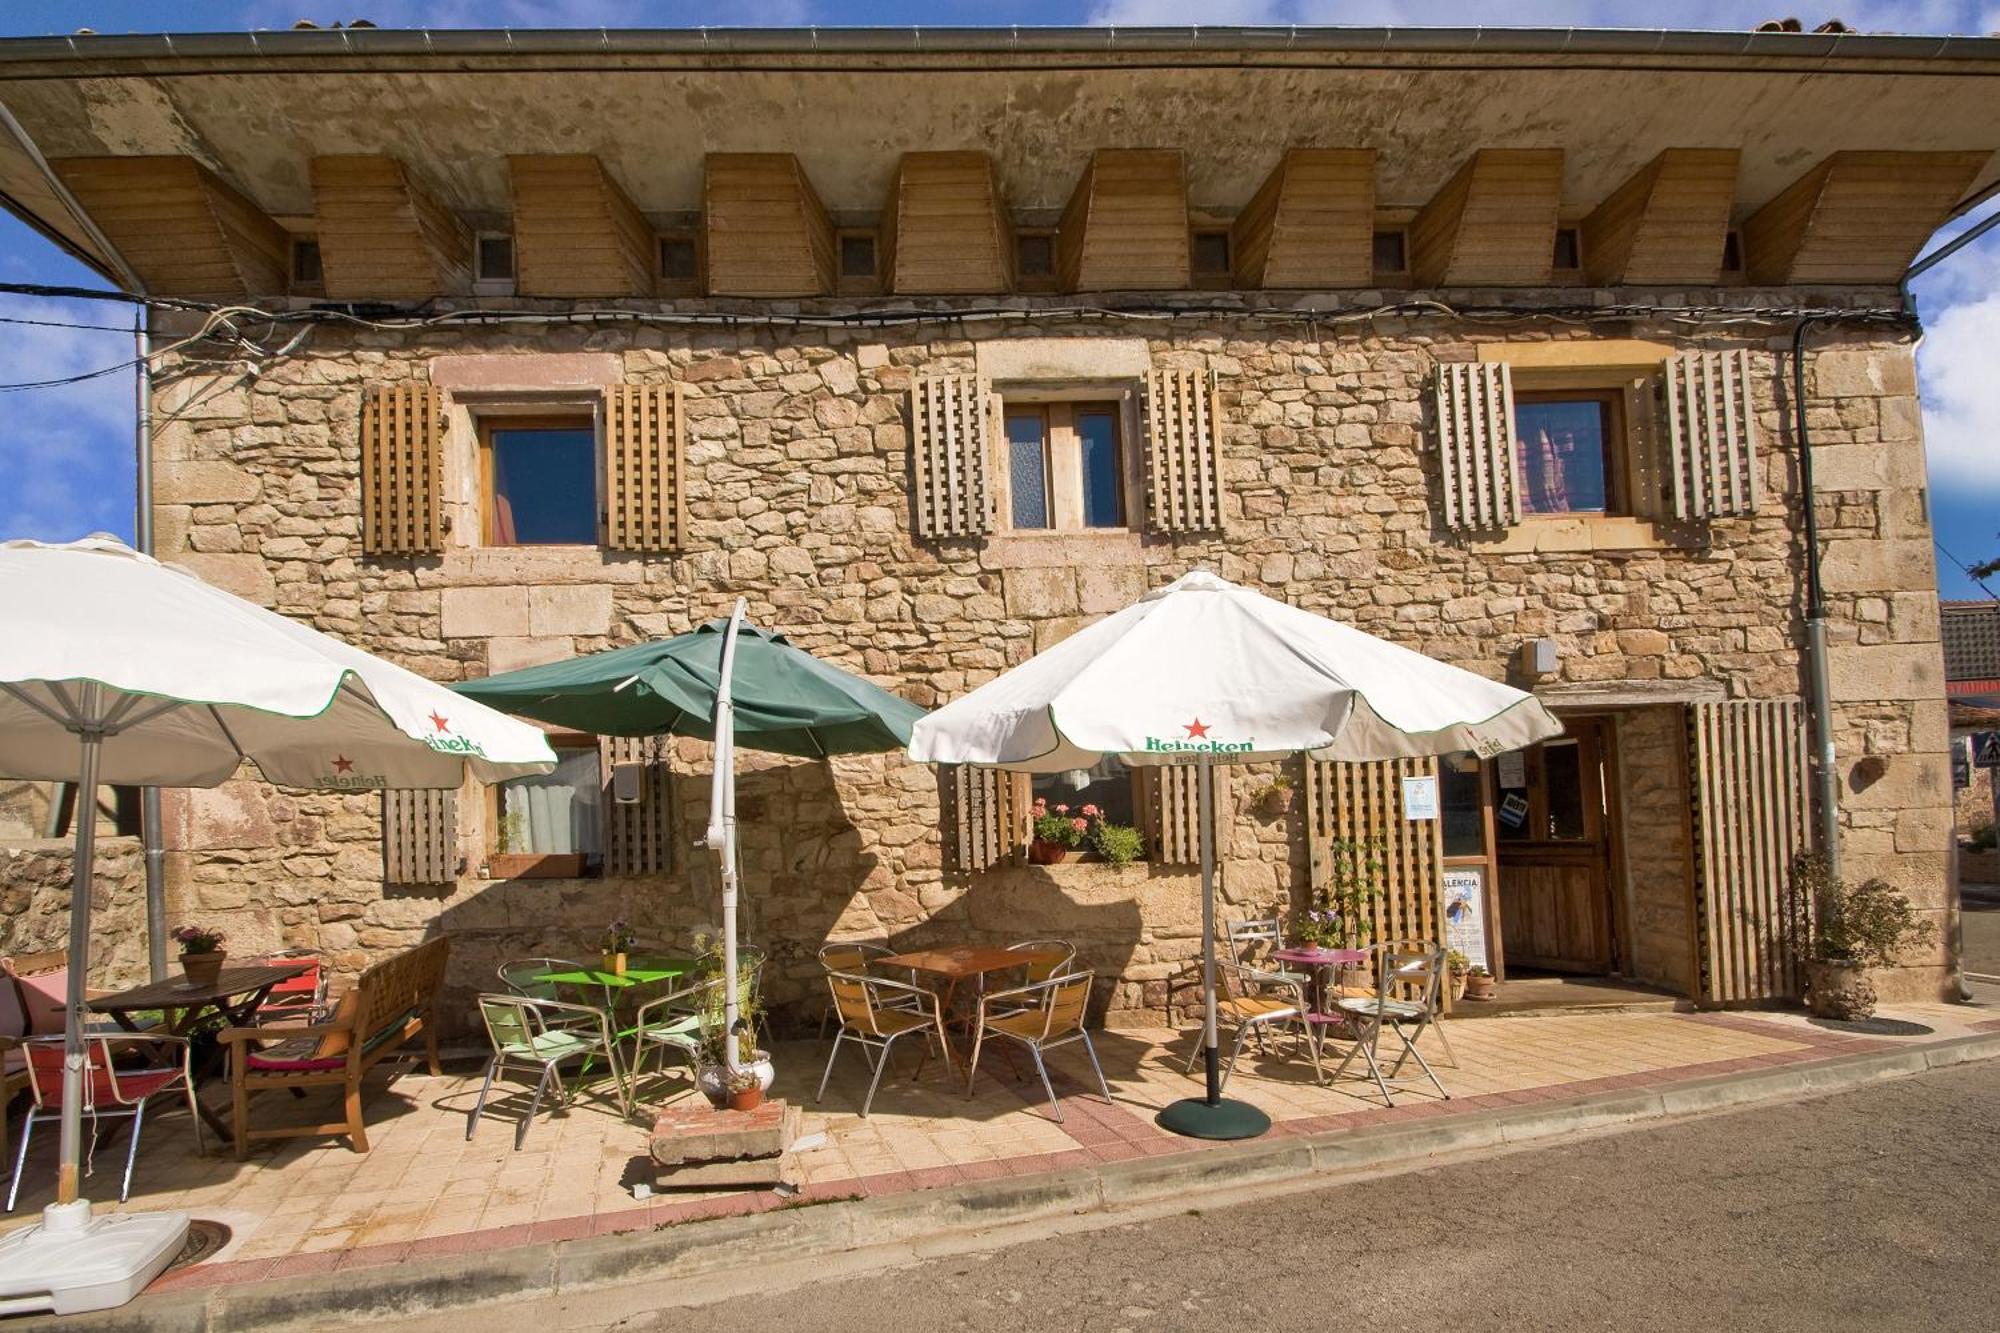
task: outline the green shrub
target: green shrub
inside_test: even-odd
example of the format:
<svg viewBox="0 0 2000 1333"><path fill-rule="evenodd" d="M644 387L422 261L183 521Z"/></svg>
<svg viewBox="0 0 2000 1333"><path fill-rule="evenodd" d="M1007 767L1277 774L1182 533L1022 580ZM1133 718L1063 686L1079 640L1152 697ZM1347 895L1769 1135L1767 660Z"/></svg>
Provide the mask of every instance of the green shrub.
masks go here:
<svg viewBox="0 0 2000 1333"><path fill-rule="evenodd" d="M1923 943L1936 934L1933 923L1919 920L1907 897L1877 877L1852 886L1833 874L1823 855L1806 852L1795 859L1789 884L1791 915L1808 959L1830 962L1856 962L1873 967L1889 966L1904 949Z"/></svg>
<svg viewBox="0 0 2000 1333"><path fill-rule="evenodd" d="M1123 865L1136 860L1143 852L1143 842L1139 831L1131 826L1098 821L1093 824L1090 833L1091 847L1101 859L1110 864Z"/></svg>

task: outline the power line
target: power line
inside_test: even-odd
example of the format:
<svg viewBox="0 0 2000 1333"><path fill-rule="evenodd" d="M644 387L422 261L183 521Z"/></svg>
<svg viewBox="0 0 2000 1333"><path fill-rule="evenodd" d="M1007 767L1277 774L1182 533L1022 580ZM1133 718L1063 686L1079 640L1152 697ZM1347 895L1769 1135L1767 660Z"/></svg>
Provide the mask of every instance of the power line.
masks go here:
<svg viewBox="0 0 2000 1333"><path fill-rule="evenodd" d="M1957 557L1934 536L1933 540L1936 548L1964 573L1966 577L1992 600L2000 603L2000 593L1997 593L1972 571L1971 567Z"/></svg>

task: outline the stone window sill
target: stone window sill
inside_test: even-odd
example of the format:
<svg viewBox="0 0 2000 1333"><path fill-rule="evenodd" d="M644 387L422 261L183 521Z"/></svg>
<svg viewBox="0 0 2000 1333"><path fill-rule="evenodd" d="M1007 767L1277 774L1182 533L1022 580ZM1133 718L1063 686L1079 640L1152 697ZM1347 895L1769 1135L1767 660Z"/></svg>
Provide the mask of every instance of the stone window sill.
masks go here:
<svg viewBox="0 0 2000 1333"><path fill-rule="evenodd" d="M1054 568L1089 566L1141 566L1146 562L1140 533L1129 529L1084 531L1006 531L993 534L981 549L981 564L988 569Z"/></svg>
<svg viewBox="0 0 2000 1333"><path fill-rule="evenodd" d="M1688 539L1677 539L1651 520L1627 516L1607 515L1570 515L1527 518L1495 537L1474 537L1470 544L1474 551L1495 554L1538 553L1576 553L1675 549L1693 545Z"/></svg>

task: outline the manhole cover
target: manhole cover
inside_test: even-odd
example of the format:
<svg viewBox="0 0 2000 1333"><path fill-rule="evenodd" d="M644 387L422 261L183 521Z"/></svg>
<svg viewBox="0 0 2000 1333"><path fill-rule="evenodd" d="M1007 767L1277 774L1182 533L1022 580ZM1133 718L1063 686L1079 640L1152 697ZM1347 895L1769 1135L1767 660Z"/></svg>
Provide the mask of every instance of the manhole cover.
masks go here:
<svg viewBox="0 0 2000 1333"><path fill-rule="evenodd" d="M1912 1021L1878 1017L1851 1020L1811 1019L1814 1026L1829 1030L1860 1035L1905 1037L1929 1035L1934 1032L1934 1028Z"/></svg>
<svg viewBox="0 0 2000 1333"><path fill-rule="evenodd" d="M179 1253L170 1263L166 1271L173 1271L192 1266L214 1257L231 1239L233 1231L226 1225L217 1221L197 1219L190 1222L184 1245Z"/></svg>

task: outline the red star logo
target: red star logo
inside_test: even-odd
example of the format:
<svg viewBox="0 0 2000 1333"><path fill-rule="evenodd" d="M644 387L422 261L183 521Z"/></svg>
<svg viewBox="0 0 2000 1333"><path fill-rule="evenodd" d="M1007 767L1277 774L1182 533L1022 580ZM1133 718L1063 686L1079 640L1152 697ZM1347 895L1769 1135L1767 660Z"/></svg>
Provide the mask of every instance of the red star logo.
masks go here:
<svg viewBox="0 0 2000 1333"><path fill-rule="evenodd" d="M435 711L428 717L438 731L442 732L448 730L448 719Z"/></svg>
<svg viewBox="0 0 2000 1333"><path fill-rule="evenodd" d="M1210 727L1200 721L1198 717L1184 728L1189 739L1206 737Z"/></svg>
<svg viewBox="0 0 2000 1333"><path fill-rule="evenodd" d="M333 763L336 772L342 774L350 773L353 769L355 763L343 755L336 757Z"/></svg>

